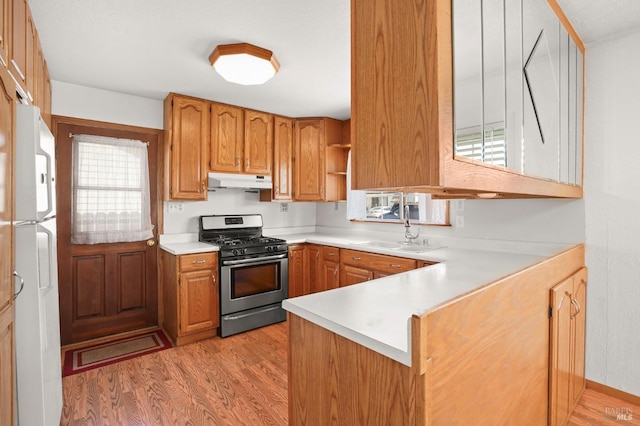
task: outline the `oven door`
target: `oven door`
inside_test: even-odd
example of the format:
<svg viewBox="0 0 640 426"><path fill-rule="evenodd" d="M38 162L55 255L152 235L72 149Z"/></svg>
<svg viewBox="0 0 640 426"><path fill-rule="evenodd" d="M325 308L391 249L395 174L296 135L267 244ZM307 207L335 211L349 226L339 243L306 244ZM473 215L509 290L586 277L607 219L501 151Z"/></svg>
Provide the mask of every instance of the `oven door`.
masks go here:
<svg viewBox="0 0 640 426"><path fill-rule="evenodd" d="M221 314L225 315L272 304L278 303L285 299L288 292L288 262L287 253L248 259L234 260L223 260L221 267L220 285L221 303Z"/></svg>

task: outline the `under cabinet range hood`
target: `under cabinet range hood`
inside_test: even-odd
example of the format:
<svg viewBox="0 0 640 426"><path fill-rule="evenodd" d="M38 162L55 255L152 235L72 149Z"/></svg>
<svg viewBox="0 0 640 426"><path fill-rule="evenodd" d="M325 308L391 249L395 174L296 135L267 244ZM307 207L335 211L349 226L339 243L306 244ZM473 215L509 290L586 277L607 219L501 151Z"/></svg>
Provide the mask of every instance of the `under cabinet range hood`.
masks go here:
<svg viewBox="0 0 640 426"><path fill-rule="evenodd" d="M259 175L236 174L228 173L214 173L208 173L208 190L214 190L218 188L252 189L272 189L272 178L268 175L263 176Z"/></svg>

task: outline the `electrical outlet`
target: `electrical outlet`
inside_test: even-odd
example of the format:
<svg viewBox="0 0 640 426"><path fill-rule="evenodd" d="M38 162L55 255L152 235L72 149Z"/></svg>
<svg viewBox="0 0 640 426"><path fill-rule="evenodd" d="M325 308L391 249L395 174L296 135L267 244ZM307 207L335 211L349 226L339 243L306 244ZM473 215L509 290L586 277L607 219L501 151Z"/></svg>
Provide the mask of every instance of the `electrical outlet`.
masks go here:
<svg viewBox="0 0 640 426"><path fill-rule="evenodd" d="M456 219L456 227L460 228L464 228L464 216L457 216Z"/></svg>
<svg viewBox="0 0 640 426"><path fill-rule="evenodd" d="M456 200L455 201L455 210L459 212L460 212L464 211L465 205L465 200L463 199L458 199Z"/></svg>
<svg viewBox="0 0 640 426"><path fill-rule="evenodd" d="M182 202L167 202L167 209L168 213L174 213L181 212L184 210L184 206Z"/></svg>
<svg viewBox="0 0 640 426"><path fill-rule="evenodd" d="M288 213L288 203L280 203L280 212L286 213L287 211Z"/></svg>

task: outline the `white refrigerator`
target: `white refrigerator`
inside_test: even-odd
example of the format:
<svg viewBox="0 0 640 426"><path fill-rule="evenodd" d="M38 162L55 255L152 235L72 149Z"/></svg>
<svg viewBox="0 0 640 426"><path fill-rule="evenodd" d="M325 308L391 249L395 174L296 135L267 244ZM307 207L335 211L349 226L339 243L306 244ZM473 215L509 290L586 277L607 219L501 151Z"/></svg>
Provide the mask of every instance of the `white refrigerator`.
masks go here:
<svg viewBox="0 0 640 426"><path fill-rule="evenodd" d="M22 281L16 283L15 314L16 414L16 424L23 426L59 425L62 406L62 389L58 287L57 273L55 201L55 149L53 136L41 117L38 107L17 104L16 109L15 179L15 269Z"/></svg>

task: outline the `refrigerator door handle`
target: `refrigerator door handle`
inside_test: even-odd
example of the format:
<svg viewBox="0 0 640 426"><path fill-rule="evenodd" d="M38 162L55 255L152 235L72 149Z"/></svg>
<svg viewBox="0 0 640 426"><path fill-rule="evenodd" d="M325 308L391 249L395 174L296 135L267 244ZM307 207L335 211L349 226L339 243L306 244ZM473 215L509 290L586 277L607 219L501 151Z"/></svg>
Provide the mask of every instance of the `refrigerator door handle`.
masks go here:
<svg viewBox="0 0 640 426"><path fill-rule="evenodd" d="M46 160L46 179L45 179L47 187L47 209L43 212L38 212L42 214L42 218L47 216L53 212L53 191L52 184L53 186L52 165L52 159L50 155L44 149L38 148L38 154L44 156Z"/></svg>
<svg viewBox="0 0 640 426"><path fill-rule="evenodd" d="M42 287L42 275L39 281L40 290L44 290L52 287L53 283L56 278L54 275L56 272L56 268L52 265L50 261L46 261L46 266L48 269L48 281L46 286ZM42 233L46 235L47 240L48 254L54 253L55 248L54 243L55 239L53 234L46 228L42 226L38 225L37 233ZM46 257L50 260L50 255Z"/></svg>
<svg viewBox="0 0 640 426"><path fill-rule="evenodd" d="M24 279L15 271L13 271L13 276L19 279L20 281L20 289L15 293L14 293L13 297L14 301L23 290L24 288Z"/></svg>

